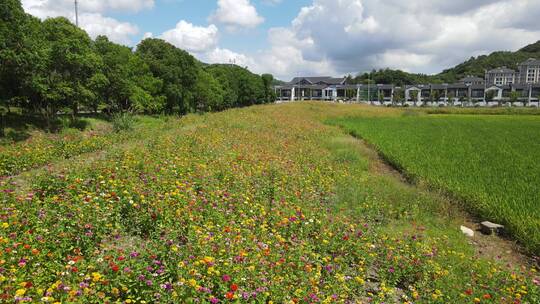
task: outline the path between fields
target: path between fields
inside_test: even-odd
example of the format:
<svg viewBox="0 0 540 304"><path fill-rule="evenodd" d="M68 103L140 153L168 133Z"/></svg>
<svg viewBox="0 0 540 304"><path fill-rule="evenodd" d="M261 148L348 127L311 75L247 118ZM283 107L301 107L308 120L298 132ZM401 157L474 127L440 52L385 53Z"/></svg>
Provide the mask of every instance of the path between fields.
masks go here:
<svg viewBox="0 0 540 304"><path fill-rule="evenodd" d="M459 210L455 201L439 193L433 191L424 186L412 183L406 177L390 164L384 161L374 147L364 140L355 136L349 135L350 140L354 141L360 152L369 159L371 173L377 175L383 175L391 178L408 187L415 187L422 191L427 192L443 201L447 202L450 207L458 209L456 219L453 222L456 230L460 230L460 224L476 231L473 238L469 238L469 243L474 246L477 255L489 259L499 261L505 264L509 264L513 266L530 266L535 264L534 260L523 253L523 251L517 243L509 239L505 239L494 235L489 236L485 235L480 232L480 221L475 219L463 210Z"/></svg>

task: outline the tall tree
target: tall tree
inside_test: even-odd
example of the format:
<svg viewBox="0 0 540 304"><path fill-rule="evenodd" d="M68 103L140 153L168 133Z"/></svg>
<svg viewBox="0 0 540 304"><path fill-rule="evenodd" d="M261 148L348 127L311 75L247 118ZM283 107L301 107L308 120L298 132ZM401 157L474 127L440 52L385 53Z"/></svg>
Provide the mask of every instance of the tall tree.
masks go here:
<svg viewBox="0 0 540 304"><path fill-rule="evenodd" d="M176 108L182 115L195 109L193 94L198 75L199 64L194 57L187 53L160 39L145 39L138 45L136 53L139 56L147 63L154 76L160 78L163 82L163 87L162 92L166 99L166 108L169 112L173 112Z"/></svg>
<svg viewBox="0 0 540 304"><path fill-rule="evenodd" d="M125 111L129 110L141 112L152 113L161 112L165 105L165 98L160 94L163 86L163 81L153 76L147 64L139 57L134 54L130 48L110 42L106 36L98 36L94 44L97 53L102 57L104 64L103 71L106 81L106 85L99 86L97 91L109 110L116 111Z"/></svg>
<svg viewBox="0 0 540 304"><path fill-rule="evenodd" d="M24 42L25 28L28 17L25 13L19 0L2 0L0 3L0 102L9 109L10 103L20 95L22 72L22 65L25 60L27 53Z"/></svg>
<svg viewBox="0 0 540 304"><path fill-rule="evenodd" d="M91 49L91 41L86 32L78 28L65 18L54 18L43 21L39 30L39 37L33 39L32 48L37 55L33 64L32 74L27 81L28 90L31 91L30 98L33 106L39 109L47 122L49 128L58 111L65 106L71 108L74 116L78 113L79 106L82 104L89 105L96 97L89 84L102 65L101 58Z"/></svg>

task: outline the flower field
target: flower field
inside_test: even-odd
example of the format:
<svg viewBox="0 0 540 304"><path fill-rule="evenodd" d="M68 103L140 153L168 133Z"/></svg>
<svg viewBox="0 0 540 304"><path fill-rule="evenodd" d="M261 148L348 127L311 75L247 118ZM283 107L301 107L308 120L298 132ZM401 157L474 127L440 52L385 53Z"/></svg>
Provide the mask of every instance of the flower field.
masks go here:
<svg viewBox="0 0 540 304"><path fill-rule="evenodd" d="M338 128L323 124L323 119L372 111L363 107L314 104L258 106L212 114L194 115L163 121L163 127L141 131L138 136L126 140L126 146L108 151L98 162L72 162L64 169L34 176L30 181L32 191L22 190L8 177L1 182L3 207L0 212L0 302L95 303L540 303L539 278L535 268L492 261L479 257L449 219L438 213L438 201L430 195L370 171L370 160L353 140Z"/></svg>
<svg viewBox="0 0 540 304"><path fill-rule="evenodd" d="M540 164L538 151L540 151L540 118L537 116L435 115L428 116L390 117L382 118L340 119L335 122L341 125L347 130L371 142L392 163L403 169L413 179L426 182L437 189L442 189L466 201L472 210L487 220L503 223L518 240L533 253L540 254L540 211L539 207L540 187Z"/></svg>
<svg viewBox="0 0 540 304"><path fill-rule="evenodd" d="M0 176L8 176L32 169L49 163L58 160L67 159L81 154L100 150L107 146L113 145L138 135L138 132L123 133L112 133L110 127L103 127L96 130L84 131L79 131L74 129L58 134L35 133L29 140L19 143L8 145L0 146ZM160 121L145 117L138 126L139 128L147 128Z"/></svg>

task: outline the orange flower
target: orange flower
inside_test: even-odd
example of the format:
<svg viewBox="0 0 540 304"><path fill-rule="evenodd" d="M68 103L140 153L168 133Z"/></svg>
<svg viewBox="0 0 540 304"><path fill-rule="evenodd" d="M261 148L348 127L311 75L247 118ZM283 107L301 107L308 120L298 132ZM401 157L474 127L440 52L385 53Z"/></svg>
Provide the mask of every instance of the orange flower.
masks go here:
<svg viewBox="0 0 540 304"><path fill-rule="evenodd" d="M232 292L227 292L226 294L226 298L230 300L232 300L234 297L234 293Z"/></svg>

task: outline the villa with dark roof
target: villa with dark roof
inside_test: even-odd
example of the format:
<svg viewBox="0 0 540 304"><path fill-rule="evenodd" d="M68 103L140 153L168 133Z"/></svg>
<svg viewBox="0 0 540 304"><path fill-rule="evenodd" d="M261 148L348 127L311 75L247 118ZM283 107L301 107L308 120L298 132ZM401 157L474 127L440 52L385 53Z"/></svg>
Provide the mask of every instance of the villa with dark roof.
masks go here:
<svg viewBox="0 0 540 304"><path fill-rule="evenodd" d="M534 106L540 106L540 60L530 59L518 65L519 70L517 71L504 67L493 69L485 72L485 78L470 76L462 78L458 83L450 84L425 84L409 85L402 88L387 84L368 85L364 84L346 84L346 78L336 78L328 76L318 77L296 77L289 82L275 87L276 94L279 101L290 101L313 100L369 102L378 105L387 105L394 104L397 99L402 99L403 105L415 106L424 105L436 106L457 105L493 106L510 100L512 96L517 96L518 104ZM401 97L395 96L400 93Z"/></svg>

